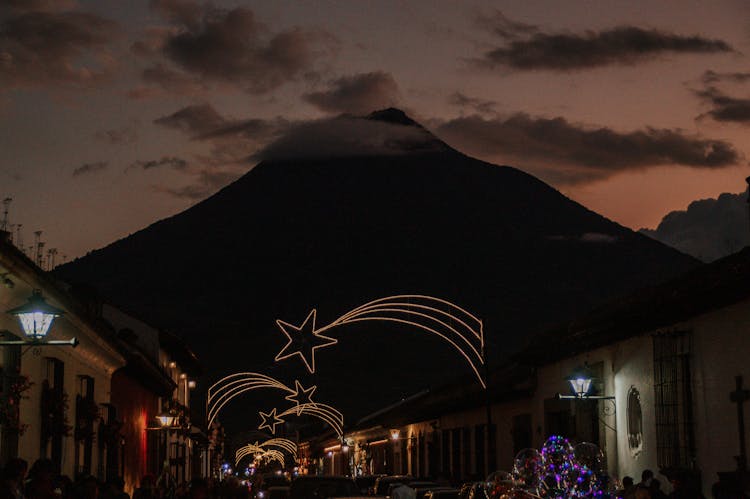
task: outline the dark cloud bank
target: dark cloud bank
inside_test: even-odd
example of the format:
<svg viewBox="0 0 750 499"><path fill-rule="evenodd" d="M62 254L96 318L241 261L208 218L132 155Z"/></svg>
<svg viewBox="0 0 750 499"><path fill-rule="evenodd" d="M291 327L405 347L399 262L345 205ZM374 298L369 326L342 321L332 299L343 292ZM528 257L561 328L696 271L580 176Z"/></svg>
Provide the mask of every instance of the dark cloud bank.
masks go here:
<svg viewBox="0 0 750 499"><path fill-rule="evenodd" d="M376 109L382 109L395 106L399 99L399 91L397 83L390 73L379 71L342 77L331 82L327 90L309 93L303 96L305 100L325 112L364 115Z"/></svg>
<svg viewBox="0 0 750 499"><path fill-rule="evenodd" d="M696 95L703 101L709 104L711 109L698 117L700 119L709 118L719 122L729 122L733 123L746 124L750 123L750 99L732 97L724 93L715 87L710 86L702 90L696 91Z"/></svg>
<svg viewBox="0 0 750 499"><path fill-rule="evenodd" d="M572 71L612 65L629 65L653 59L664 54L700 54L733 52L732 47L723 40L707 38L699 35L684 36L666 31L628 26L621 26L601 31L588 31L581 33L544 33L534 26L511 22L502 15L481 20L482 25L504 40L503 45L487 52L475 62L481 66L490 68L503 67L518 70L539 70Z"/></svg>
<svg viewBox="0 0 750 499"><path fill-rule="evenodd" d="M108 50L108 46L116 37L119 31L118 24L94 14L72 10L60 10L55 8L54 2L25 2L14 1L4 9L0 8L0 89L49 85L63 85L81 87L96 85L108 79L115 64Z"/></svg>
<svg viewBox="0 0 750 499"><path fill-rule="evenodd" d="M295 27L272 34L255 16L252 10L242 7L224 9L188 1L162 0L152 2L152 7L173 25L176 29L157 32L159 36L137 42L132 47L134 53L143 56L160 56L166 58L174 67L157 62L143 71L142 80L173 93L192 93L202 88L207 81L235 84L250 93L259 94L271 91L287 82L318 74L317 62L331 53L337 45L336 39L326 32ZM142 89L136 89L131 96L138 97L148 94Z"/></svg>
<svg viewBox="0 0 750 499"><path fill-rule="evenodd" d="M520 162L524 168L530 168L549 181L560 184L583 183L603 179L621 171L642 169L653 166L677 164L697 168L715 169L735 165L741 161L741 155L729 142L688 135L679 130L648 128L627 132L619 132L607 127L589 127L572 123L561 117L551 118L534 117L524 113L518 113L505 117L486 118L479 115L471 115L439 123L436 129L438 135L461 150L485 157L501 157L510 164Z"/></svg>
<svg viewBox="0 0 750 499"><path fill-rule="evenodd" d="M735 252L750 244L750 230L748 216L747 192L739 194L724 193L715 199L705 199L692 202L686 210L672 212L666 215L655 230L641 229L642 233L704 261L709 262Z"/></svg>

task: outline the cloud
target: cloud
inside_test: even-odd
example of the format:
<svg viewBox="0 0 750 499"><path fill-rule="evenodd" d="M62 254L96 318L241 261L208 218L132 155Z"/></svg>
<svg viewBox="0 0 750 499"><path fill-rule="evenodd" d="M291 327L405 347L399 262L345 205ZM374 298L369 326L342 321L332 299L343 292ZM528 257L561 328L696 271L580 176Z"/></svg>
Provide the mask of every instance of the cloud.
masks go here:
<svg viewBox="0 0 750 499"><path fill-rule="evenodd" d="M750 73L743 72L721 73L711 70L707 70L702 74L701 80L704 85L712 85L718 83L725 82L744 83L750 80Z"/></svg>
<svg viewBox="0 0 750 499"><path fill-rule="evenodd" d="M723 40L706 38L698 35L685 36L654 29L648 30L632 26L622 26L602 31L587 31L583 33L546 33L529 31L525 38L512 37L505 36L506 44L487 52L479 59L474 61L480 66L490 68L504 67L519 70L542 70L567 71L587 69L611 65L631 65L653 59L662 54L693 54L724 53L733 51L732 47Z"/></svg>
<svg viewBox="0 0 750 499"><path fill-rule="evenodd" d="M525 167L540 171L541 175L550 181L560 183L583 183L603 179L622 171L646 168L659 165L682 165L696 168L715 169L735 165L741 161L741 154L728 142L686 135L681 130L648 128L624 133L605 127L591 127L570 123L563 117L550 118L534 117L524 113L517 113L510 116L489 119L476 115L457 118L437 124L437 135L458 147L483 157L500 158L504 161L519 161Z"/></svg>
<svg viewBox="0 0 750 499"><path fill-rule="evenodd" d="M252 10L240 6L230 10L178 0L152 2L152 7L176 25L176 30L165 32L161 52L169 60L187 73L197 78L203 83L210 81L228 83L238 86L250 93L261 94L275 89L287 82L306 77L315 72L318 59L327 57L337 45L335 37L323 31L309 30L297 27L271 34L264 25L257 21ZM133 45L134 52L147 54L155 46L151 41ZM174 79L174 73L169 73L162 68L158 76L152 75L159 84Z"/></svg>
<svg viewBox="0 0 750 499"><path fill-rule="evenodd" d="M151 8L163 17L171 21L177 22L186 26L190 29L196 30L200 28L200 23L204 13L204 8L196 2L183 0L151 0Z"/></svg>
<svg viewBox="0 0 750 499"><path fill-rule="evenodd" d="M75 11L52 11L38 10L16 11L11 10L12 14L0 17L0 87L9 88L62 85L77 87L89 87L107 80L116 64L107 47L119 32L118 26L115 22L90 13ZM33 2L43 7L46 2Z"/></svg>
<svg viewBox="0 0 750 499"><path fill-rule="evenodd" d="M482 99L468 96L460 92L455 92L448 97L448 102L452 105L465 109L467 108L472 109L476 112L482 114L494 114L498 105L495 101Z"/></svg>
<svg viewBox="0 0 750 499"><path fill-rule="evenodd" d="M702 100L710 104L712 109L699 116L698 119L702 119L708 117L716 121L723 122L731 122L745 124L750 122L750 99L734 98L725 94L714 87L709 87L705 89L694 92Z"/></svg>
<svg viewBox="0 0 750 499"><path fill-rule="evenodd" d="M101 171L107 168L108 163L103 161L97 161L99 162L85 163L80 166L75 168L72 173L72 177L77 177L94 173Z"/></svg>
<svg viewBox="0 0 750 499"><path fill-rule="evenodd" d="M177 170L184 170L188 167L188 162L182 158L171 156L165 156L157 160L152 160L144 161L140 160L133 163L127 169L138 168L144 170L149 170L158 168L167 167Z"/></svg>
<svg viewBox="0 0 750 499"><path fill-rule="evenodd" d="M137 129L133 126L126 126L118 129L101 130L95 133L94 137L98 140L113 145L133 144L138 138Z"/></svg>
<svg viewBox="0 0 750 499"><path fill-rule="evenodd" d="M182 131L191 135L201 134L216 130L218 128L226 125L226 121L210 104L203 104L187 106L170 115L155 119L154 123L165 127Z"/></svg>
<svg viewBox="0 0 750 499"><path fill-rule="evenodd" d="M205 142L211 147L205 153L196 155L194 163L209 167L222 167L231 166L246 168L250 161L248 158L253 157L257 151L287 131L294 124L282 118L268 119L236 119L223 116L207 103L185 107L170 115L155 119L154 124L179 131L189 136L191 140Z"/></svg>
<svg viewBox="0 0 750 499"><path fill-rule="evenodd" d="M141 80L147 84L152 85L139 86L129 91L127 96L137 99L160 96L166 94L188 96L199 95L205 92L209 87L199 79L191 76L181 71L174 70L161 63L158 63L151 66L144 68L141 73Z"/></svg>
<svg viewBox="0 0 750 499"><path fill-rule="evenodd" d="M640 232L704 261L709 262L738 251L750 243L750 232L748 232L748 197L747 192L738 194L722 193L717 198L697 200L690 203L686 210L673 211L666 215L655 230L641 228Z"/></svg>
<svg viewBox="0 0 750 499"><path fill-rule="evenodd" d="M490 32L503 39L508 40L512 40L524 36L528 36L538 32L539 30L538 26L514 21L505 16L500 10L495 9L491 13L478 15L476 19L476 25L480 28Z"/></svg>
<svg viewBox="0 0 750 499"><path fill-rule="evenodd" d="M445 149L445 145L421 127L413 125L406 125L371 119L342 116L334 118L293 124L284 134L254 155L255 159L266 160L319 159L342 157L356 157L376 155L396 155L414 153L434 152Z"/></svg>
<svg viewBox="0 0 750 499"><path fill-rule="evenodd" d="M338 113L342 112L360 115L368 113L376 109L381 109L395 106L399 99L399 90L396 82L391 74L381 71L377 71L338 78L330 83L327 90L305 94L302 98L323 111Z"/></svg>
<svg viewBox="0 0 750 499"><path fill-rule="evenodd" d="M56 11L69 10L75 7L77 1L73 0L3 0L3 5L12 10L20 12L39 11Z"/></svg>

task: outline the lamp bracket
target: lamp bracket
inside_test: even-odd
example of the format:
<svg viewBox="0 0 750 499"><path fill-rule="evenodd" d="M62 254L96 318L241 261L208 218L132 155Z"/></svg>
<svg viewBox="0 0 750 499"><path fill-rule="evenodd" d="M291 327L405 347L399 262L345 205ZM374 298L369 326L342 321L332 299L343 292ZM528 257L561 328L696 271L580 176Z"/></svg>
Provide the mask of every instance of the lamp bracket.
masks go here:
<svg viewBox="0 0 750 499"><path fill-rule="evenodd" d="M616 397L612 396L583 396L583 397L568 395L563 395L557 392L556 397L558 399L565 399L588 400L615 400Z"/></svg>
<svg viewBox="0 0 750 499"><path fill-rule="evenodd" d="M21 340L6 340L0 341L0 346L11 346L15 345L20 346L39 347L44 346L70 346L74 348L80 344L76 337L69 340L33 340L29 341Z"/></svg>

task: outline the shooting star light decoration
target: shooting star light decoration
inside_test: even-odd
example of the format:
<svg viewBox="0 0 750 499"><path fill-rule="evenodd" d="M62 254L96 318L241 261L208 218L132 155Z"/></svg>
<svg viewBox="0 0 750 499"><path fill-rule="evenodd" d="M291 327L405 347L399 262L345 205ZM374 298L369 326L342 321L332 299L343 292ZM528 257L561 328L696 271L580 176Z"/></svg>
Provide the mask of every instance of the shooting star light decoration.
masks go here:
<svg viewBox="0 0 750 499"><path fill-rule="evenodd" d="M288 342L280 352L275 356L275 361L282 360L298 354L311 374L315 371L315 350L337 344L337 340L320 334L315 328L316 312L314 308L300 326L296 326L280 320L276 321L279 328L288 337Z"/></svg>
<svg viewBox="0 0 750 499"><path fill-rule="evenodd" d="M297 444L291 440L284 438L272 438L259 445L263 448L270 447L276 447L281 449L289 453L296 458L297 454Z"/></svg>
<svg viewBox="0 0 750 499"><path fill-rule="evenodd" d="M268 413L261 413L262 423L260 429L267 428L274 434L276 425L283 423L283 416L294 415L299 416L305 414L318 418L330 425L339 436L343 436L343 415L334 408L326 404L313 402L311 396L316 391L316 386L305 389L299 381L295 381L295 389L290 388L283 383L268 376L252 372L230 374L215 383L208 389L207 404L207 417L208 427L210 427L224 406L230 401L242 393L258 389L274 389L287 392L286 399L295 402L295 406L278 414L276 408Z"/></svg>
<svg viewBox="0 0 750 499"><path fill-rule="evenodd" d="M284 420L276 415L277 409L273 408L269 413L259 412L262 422L257 429L261 430L265 428L268 428L272 434L275 434L276 426L284 423Z"/></svg>
<svg viewBox="0 0 750 499"><path fill-rule="evenodd" d="M238 467L241 460L248 455L256 455L260 457L264 455L269 450L268 447L275 447L291 455L294 461L296 460L297 454L297 445L291 440L283 438L272 438L259 445L257 441L253 444L248 444L238 449L235 453L235 467Z"/></svg>
<svg viewBox="0 0 750 499"><path fill-rule="evenodd" d="M277 319L277 324L289 341L276 357L276 362L299 354L310 373L315 373L315 350L337 344L338 340L321 334L337 327L364 321L386 321L405 324L438 336L448 342L466 359L482 386L486 388L486 381L479 370L484 366L484 338L482 321L464 309L446 300L424 295L395 295L371 301L344 314L330 324L315 329L316 309L312 310L300 326L295 326Z"/></svg>

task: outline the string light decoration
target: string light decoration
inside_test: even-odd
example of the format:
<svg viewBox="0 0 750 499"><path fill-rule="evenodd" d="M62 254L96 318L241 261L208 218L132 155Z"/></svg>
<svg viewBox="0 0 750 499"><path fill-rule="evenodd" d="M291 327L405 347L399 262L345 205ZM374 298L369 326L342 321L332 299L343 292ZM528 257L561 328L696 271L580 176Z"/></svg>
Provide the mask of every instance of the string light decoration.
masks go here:
<svg viewBox="0 0 750 499"><path fill-rule="evenodd" d="M241 460L248 455L255 454L261 455L266 450L261 447L257 443L253 444L248 444L238 449L235 453L235 467L238 467Z"/></svg>
<svg viewBox="0 0 750 499"><path fill-rule="evenodd" d="M295 401L295 406L277 415L277 409L273 409L270 413L261 413L262 423L260 429L268 428L275 435L275 426L284 422L281 418L290 415L295 415L299 416L305 414L318 418L331 425L339 436L343 435L344 416L337 410L329 405L313 402L311 397L317 388L315 385L307 389L296 379L294 389L275 379L262 374L251 372L243 372L229 375L216 382L208 389L207 402L207 417L208 427L210 427L224 406L235 397L252 390L261 389L273 389L287 392L286 400Z"/></svg>
<svg viewBox="0 0 750 499"><path fill-rule="evenodd" d="M369 302L346 313L329 324L319 328L315 327L316 309L312 310L300 326L295 326L280 320L276 321L282 333L286 335L289 341L275 358L276 362L299 354L310 374L315 372L315 350L334 345L339 341L321 334L334 328L362 321L386 321L405 324L438 336L448 342L466 359L482 386L486 388L486 383L481 373L481 368L484 364L484 337L482 321L461 307L442 299L424 295L394 295Z"/></svg>
<svg viewBox="0 0 750 499"><path fill-rule="evenodd" d="M285 397L285 399L295 403L297 407L299 407L305 404L312 405L316 405L316 403L312 400L312 396L318 387L314 385L307 389L304 388L298 380L295 380L295 393L289 395ZM297 416L301 415L301 412L297 411Z"/></svg>
<svg viewBox="0 0 750 499"><path fill-rule="evenodd" d="M285 421L277 415L277 409L273 408L269 413L259 412L262 422L257 429L261 430L265 428L268 428L272 434L275 434L275 430L277 425L284 424Z"/></svg>
<svg viewBox="0 0 750 499"><path fill-rule="evenodd" d="M258 429L268 428L271 433L275 435L275 425L282 424L286 421L281 417L293 415L310 415L318 418L324 421L333 428L339 438L343 438L343 415L334 408L325 404L313 403L308 403L295 406L282 412L277 415L277 409L273 408L269 413L259 412L262 422Z"/></svg>
<svg viewBox="0 0 750 499"><path fill-rule="evenodd" d="M285 459L283 453L276 450L270 449L265 451L260 457L260 459L266 458L270 460L276 460L281 464L282 468L286 466L285 463Z"/></svg>
<svg viewBox="0 0 750 499"><path fill-rule="evenodd" d="M275 447L281 449L292 456L293 460L296 460L297 454L297 445L291 440L284 438L272 438L260 444L256 441L255 443L246 445L238 449L235 453L235 467L238 467L241 460L248 455L256 455L261 458L267 451L276 449L267 449L270 447Z"/></svg>
<svg viewBox="0 0 750 499"><path fill-rule="evenodd" d="M275 361L283 360L294 355L299 355L310 373L315 373L315 350L337 344L337 340L320 334L320 330L315 330L316 311L314 308L300 326L295 326L284 321L278 320L276 322L281 331L286 335L289 341L275 357Z"/></svg>
<svg viewBox="0 0 750 499"><path fill-rule="evenodd" d="M329 424L336 433L340 439L343 438L343 415L337 410L329 405L317 403L311 404L304 404L296 406L286 410L278 415L280 417L291 415L300 415L307 414L318 418Z"/></svg>
<svg viewBox="0 0 750 499"><path fill-rule="evenodd" d="M289 439L283 438L272 438L260 444L260 448L275 447L279 448L292 455L296 460L297 452L297 444Z"/></svg>
<svg viewBox="0 0 750 499"><path fill-rule="evenodd" d="M550 499L608 499L613 497L612 483L606 471L606 466L602 452L595 444L583 442L573 446L564 436L554 435L548 438L539 451L531 448L520 451L515 457L513 475L507 479L495 476L495 480L486 480L486 496L491 499L503 497L532 497Z"/></svg>

